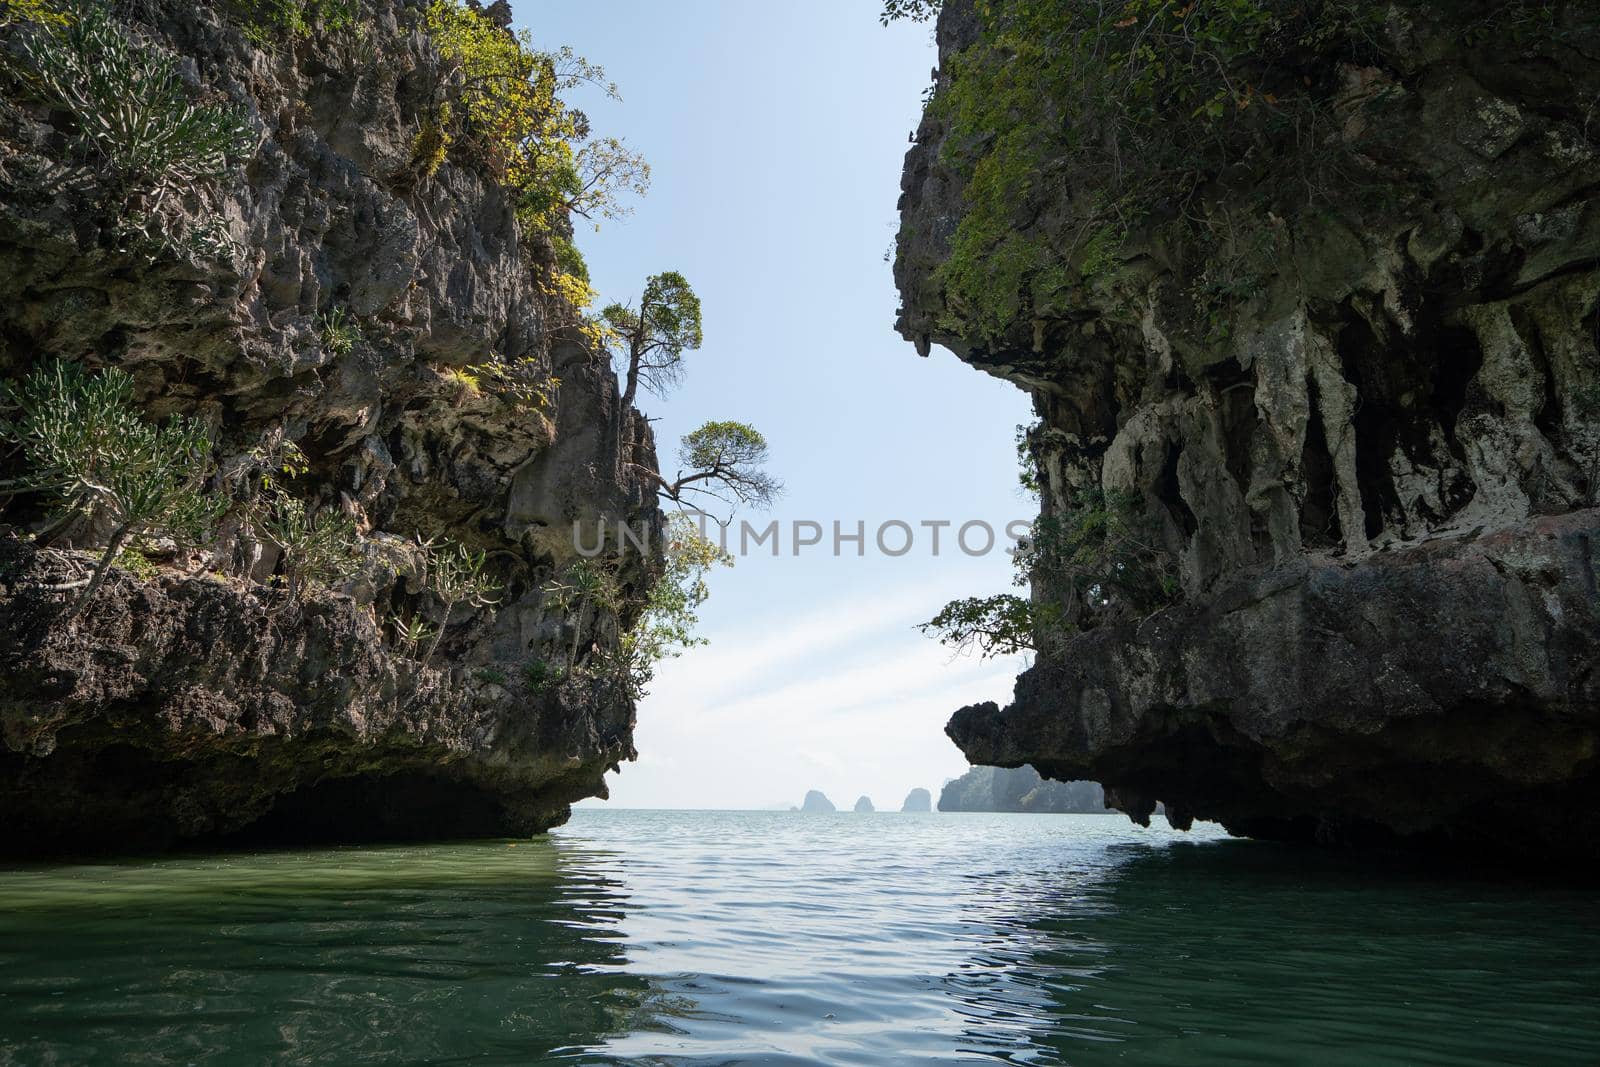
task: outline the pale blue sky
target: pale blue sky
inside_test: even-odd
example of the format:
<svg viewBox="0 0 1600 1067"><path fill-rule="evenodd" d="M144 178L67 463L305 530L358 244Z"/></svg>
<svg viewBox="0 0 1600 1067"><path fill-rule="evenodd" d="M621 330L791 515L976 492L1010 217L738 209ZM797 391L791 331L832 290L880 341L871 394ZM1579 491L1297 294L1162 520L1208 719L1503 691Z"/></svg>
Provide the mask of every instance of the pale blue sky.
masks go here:
<svg viewBox="0 0 1600 1067"><path fill-rule="evenodd" d="M753 422L771 441L773 471L788 489L772 517L875 526L886 520L984 519L999 528L1034 511L1016 486L1013 428L1031 414L1020 390L965 367L943 350L924 360L892 331L897 299L885 255L895 230L900 167L935 57L928 26L879 26L874 0L828 0L798 4L616 0L580 4L522 1L515 14L545 48L569 44L618 82L623 103L578 93L597 134L622 136L653 164L654 186L630 219L578 235L603 300L630 298L649 273L673 268L686 274L704 302L706 344L689 357L687 383L665 400L645 397L669 472L678 436L712 417ZM798 802L807 788L821 788L841 807L866 793L881 807L897 807L912 786L936 789L966 765L941 730L951 710L975 699L1007 699L1017 664L958 659L912 629L952 597L1008 589L1010 563L1000 551L976 560L946 548L937 559L921 530L914 551L903 557L834 558L825 546L799 556L745 558L715 575L701 630L712 642L664 666L638 716L641 759L610 778L614 806L751 807Z"/></svg>

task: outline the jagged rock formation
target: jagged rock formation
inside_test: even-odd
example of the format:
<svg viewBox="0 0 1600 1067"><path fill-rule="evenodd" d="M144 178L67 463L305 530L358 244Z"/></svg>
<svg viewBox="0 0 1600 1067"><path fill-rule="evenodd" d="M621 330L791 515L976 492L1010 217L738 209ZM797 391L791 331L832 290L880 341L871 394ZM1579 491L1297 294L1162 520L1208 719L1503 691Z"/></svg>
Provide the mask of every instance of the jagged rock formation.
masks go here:
<svg viewBox="0 0 1600 1067"><path fill-rule="evenodd" d="M929 813L933 810L931 794L927 789L918 786L909 792L901 808L901 813Z"/></svg>
<svg viewBox="0 0 1600 1067"><path fill-rule="evenodd" d="M1031 766L1008 768L992 766L974 766L965 775L945 783L938 802L938 810L946 812L1106 813L1103 789L1093 781L1054 781L1045 779Z"/></svg>
<svg viewBox="0 0 1600 1067"><path fill-rule="evenodd" d="M1358 54L1302 54L1289 71L1250 70L1262 84L1287 73L1323 124L1318 143L1336 160L1312 195L1253 184L1246 166L1210 174L1194 191L1185 217L1239 238L1227 262L1228 294L1216 297L1219 258L1173 241L1170 204L1128 229L1114 255L1083 256L1083 208L1099 191L1065 157L1033 175L1011 206L1013 229L1083 273L1083 283L1008 293L999 326L946 285L953 237L975 199L962 160L988 146L952 140L950 115L931 105L906 160L897 279L904 300L899 329L924 349L933 342L1031 392L1040 421L1028 441L1046 516L1065 515L1086 488L1133 493L1156 528L1183 602L1109 618L1045 645L1006 709L987 703L958 711L947 731L972 761L1105 782L1108 801L1142 820L1163 800L1175 826L1203 816L1250 835L1331 841L1383 841L1591 860L1600 849L1600 602L1595 579L1600 527L1600 134L1586 103L1600 97L1600 25L1588 4L1368 4L1371 29ZM939 21L941 96L976 68L962 58L989 45L972 0L948 0ZM1286 159L1296 147L1263 118L1253 159ZM1061 129L1096 121L1064 105Z"/></svg>
<svg viewBox="0 0 1600 1067"><path fill-rule="evenodd" d="M869 797L862 795L855 803L853 810L856 813L873 813L875 809Z"/></svg>
<svg viewBox="0 0 1600 1067"><path fill-rule="evenodd" d="M806 813L832 813L837 810L831 801L821 792L817 790L810 790L805 796L799 810Z"/></svg>
<svg viewBox="0 0 1600 1067"><path fill-rule="evenodd" d="M459 93L419 23L424 6L411 0L363 0L352 29L261 45L222 7L153 0L125 7L139 32L177 53L192 90L241 108L256 138L247 162L217 187L185 190L162 219L176 231L221 219L234 247L221 255L181 244L131 250L118 241L93 169L71 159L59 114L0 91L0 374L13 380L48 356L127 368L149 416L181 412L210 422L223 470L266 442L297 441L310 469L293 486L312 503L341 507L365 532L369 560L361 575L294 606L266 586L277 554L235 516L200 554L167 554L153 577L118 571L76 625L61 624L63 597L48 588L84 572L70 536L45 552L18 537L41 523L25 499L13 503L0 534L0 802L7 812L6 852L153 845L255 829L286 838L529 833L565 820L570 800L605 793L602 773L633 756L631 699L583 668L630 624L658 561L633 552L623 566L626 604L620 612L560 608L544 586L576 557L570 528L627 520L659 527L654 495L625 461L655 465L648 423L622 406L609 362L574 330L575 311L539 281L548 235L519 232L507 191L454 152L430 175L416 158L430 116ZM434 602L405 573L406 544L441 537L486 550L501 595L491 608L456 610L438 654L424 666L401 646L391 618L430 618ZM477 390L450 372L495 358L559 385L545 405ZM325 322L335 309L360 329L351 345L328 344ZM565 662L572 649L579 663L564 682L534 668Z"/></svg>

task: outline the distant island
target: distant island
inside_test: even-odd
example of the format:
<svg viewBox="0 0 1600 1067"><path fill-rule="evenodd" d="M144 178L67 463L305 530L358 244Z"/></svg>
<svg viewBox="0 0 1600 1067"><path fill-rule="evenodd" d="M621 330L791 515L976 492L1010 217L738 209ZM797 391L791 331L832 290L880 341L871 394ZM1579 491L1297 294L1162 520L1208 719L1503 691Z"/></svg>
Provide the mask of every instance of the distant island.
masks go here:
<svg viewBox="0 0 1600 1067"><path fill-rule="evenodd" d="M1062 782L1044 779L1031 765L1012 769L975 765L965 775L944 784L937 808L945 812L1105 813L1104 792L1098 783L1087 781Z"/></svg>
<svg viewBox="0 0 1600 1067"><path fill-rule="evenodd" d="M821 792L817 790L812 790L807 792L801 806L800 811L808 813L832 813L837 810L833 803Z"/></svg>
<svg viewBox="0 0 1600 1067"><path fill-rule="evenodd" d="M862 795L855 803L853 810L856 813L871 813L875 811L874 805L868 796Z"/></svg>
<svg viewBox="0 0 1600 1067"><path fill-rule="evenodd" d="M905 800L901 809L902 813L930 813L932 809L932 801L930 791L924 788L919 787L911 790Z"/></svg>

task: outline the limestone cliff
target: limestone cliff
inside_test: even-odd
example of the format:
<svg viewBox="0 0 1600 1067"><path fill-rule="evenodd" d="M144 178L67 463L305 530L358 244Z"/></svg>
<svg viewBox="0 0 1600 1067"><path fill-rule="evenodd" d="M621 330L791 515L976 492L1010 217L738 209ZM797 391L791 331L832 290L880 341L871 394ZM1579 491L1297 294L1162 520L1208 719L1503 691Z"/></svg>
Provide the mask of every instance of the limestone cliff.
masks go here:
<svg viewBox="0 0 1600 1067"><path fill-rule="evenodd" d="M155 845L248 832L288 839L538 832L566 818L571 800L605 793L602 774L633 755L631 697L589 667L634 619L659 561L635 552L622 561L623 607L599 611L552 597L549 582L576 560L571 529L624 520L659 527L655 497L631 465L655 466L649 424L622 404L607 357L587 341L574 308L542 279L564 232L520 228L510 192L464 152L445 150L435 123L464 90L425 31L420 0L361 0L337 28L264 32L247 14L267 5L148 0L116 7L132 38L176 56L189 95L227 104L245 117L250 145L227 177L146 206L172 241L128 237L126 212L93 163L73 154L73 122L8 79L0 92L0 375L13 381L51 357L129 370L148 416L193 415L212 427L219 471L239 470L260 452L296 442L308 469L287 483L311 507L336 508L360 527L366 564L297 604L271 585L278 554L232 506L212 539L191 551L158 542L141 546L152 567L116 570L80 620L64 623L61 591L85 574L96 532L51 527L31 496L13 497L0 518L0 792L7 852ZM406 568L411 545L444 538L486 552L496 603L439 617L439 602ZM438 652L424 664L397 630L411 619L446 626ZM497 390L465 368L511 366L535 391Z"/></svg>
<svg viewBox="0 0 1600 1067"><path fill-rule="evenodd" d="M937 809L946 812L1002 812L1048 814L1097 814L1106 812L1103 789L1093 781L1052 781L1044 778L1031 766L1012 768L976 766L959 778L948 782L942 787Z"/></svg>
<svg viewBox="0 0 1600 1067"><path fill-rule="evenodd" d="M1592 5L1573 3L1260 4L1265 21L1227 25L1245 5L1188 5L1169 29L1124 18L1084 30L1071 4L948 1L937 22L942 67L905 167L896 276L904 302L898 328L922 349L935 342L1031 393L1040 420L1025 439L1045 518L1068 522L1084 500L1129 499L1145 539L1133 564L1160 577L1141 598L1122 593L1118 569L1075 587L1061 571L1034 573L1034 603L1060 607L1074 625L1045 635L1008 708L985 703L958 711L947 730L971 761L1106 782L1108 801L1144 821L1162 800L1175 826L1203 816L1256 836L1477 848L1486 842L1541 856L1594 859L1600 839L1600 606L1594 569L1600 534L1600 124L1600 22ZM1134 50L1159 35L1174 68L1199 71L1187 85ZM1086 64L1128 48L1097 83ZM1085 58L1072 70L1050 64L1077 47ZM1250 34L1229 53L1226 34Z"/></svg>

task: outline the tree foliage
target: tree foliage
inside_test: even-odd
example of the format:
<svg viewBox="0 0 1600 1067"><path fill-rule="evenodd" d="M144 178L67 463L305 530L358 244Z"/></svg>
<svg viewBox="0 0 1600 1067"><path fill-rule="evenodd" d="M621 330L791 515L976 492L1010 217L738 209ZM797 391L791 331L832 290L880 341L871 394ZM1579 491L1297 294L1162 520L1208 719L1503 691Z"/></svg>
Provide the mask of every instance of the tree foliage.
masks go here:
<svg viewBox="0 0 1600 1067"><path fill-rule="evenodd" d="M1140 616L1174 601L1179 591L1177 557L1163 544L1161 527L1138 492L1080 489L1067 505L1038 519L1015 560L1040 592L1042 601L1054 606L1054 615L1049 621L1074 631L1089 629L1106 622Z"/></svg>
<svg viewBox="0 0 1600 1067"><path fill-rule="evenodd" d="M606 340L620 362L624 381L623 406L634 404L640 384L661 398L682 379L683 352L700 348L703 340L701 302L683 275L673 270L649 277L637 308L621 304L610 304L600 314Z"/></svg>
<svg viewBox="0 0 1600 1067"><path fill-rule="evenodd" d="M895 21L923 22L935 17L942 6L942 0L885 0L879 17L881 23L885 25Z"/></svg>
<svg viewBox="0 0 1600 1067"><path fill-rule="evenodd" d="M494 176L503 180L518 194L518 216L524 225L540 231L558 230L563 216L570 213L589 219L618 217L629 212L624 195L643 193L649 185L649 165L616 138L591 139L587 116L564 101L561 94L583 83L597 86L616 99L616 86L604 80L604 71L565 47L552 52L538 48L527 31L511 32L476 8L451 0L436 0L427 10L426 27L442 57L458 67L463 83L458 142L466 142Z"/></svg>
<svg viewBox="0 0 1600 1067"><path fill-rule="evenodd" d="M671 482L652 471L645 472L656 481L661 494L676 504L685 505L713 500L730 507L743 505L766 509L782 491L781 484L763 469L769 458L769 449L765 437L750 424L734 421L710 421L681 438L678 456L681 468Z"/></svg>
<svg viewBox="0 0 1600 1067"><path fill-rule="evenodd" d="M1152 519L1139 493L1084 490L1055 514L1043 516L1013 554L1015 585L1032 589L1031 597L1003 594L952 601L920 629L961 653L976 650L983 658L1049 649L1065 637L1119 619L1141 616L1174 601L1179 593L1176 559L1161 542L1159 523Z"/></svg>
<svg viewBox="0 0 1600 1067"><path fill-rule="evenodd" d="M716 566L732 566L732 558L716 544L702 535L693 516L680 511L668 515L664 572L649 590L641 620L621 637L618 649L606 659L606 668L632 699L642 699L660 661L679 656L684 649L707 643L705 638L695 635L699 608L710 595L705 576Z"/></svg>
<svg viewBox="0 0 1600 1067"><path fill-rule="evenodd" d="M132 403L133 379L115 367L91 374L75 363L53 362L38 367L17 387L7 389L12 412L3 425L4 435L21 449L25 471L10 484L16 489L45 493L62 519L81 515L90 527L110 530L101 558L88 583L69 610L69 618L77 615L102 585L107 570L124 546L143 535L160 532L181 540L197 541L207 535L218 517L218 503L206 495L203 488L211 472L211 440L202 423L176 416L159 425L143 421Z"/></svg>
<svg viewBox="0 0 1600 1067"><path fill-rule="evenodd" d="M1035 605L1028 599L1009 593L983 598L965 598L949 602L933 619L918 628L924 633L937 636L943 643L962 654L976 650L983 659L1037 650L1040 619Z"/></svg>

